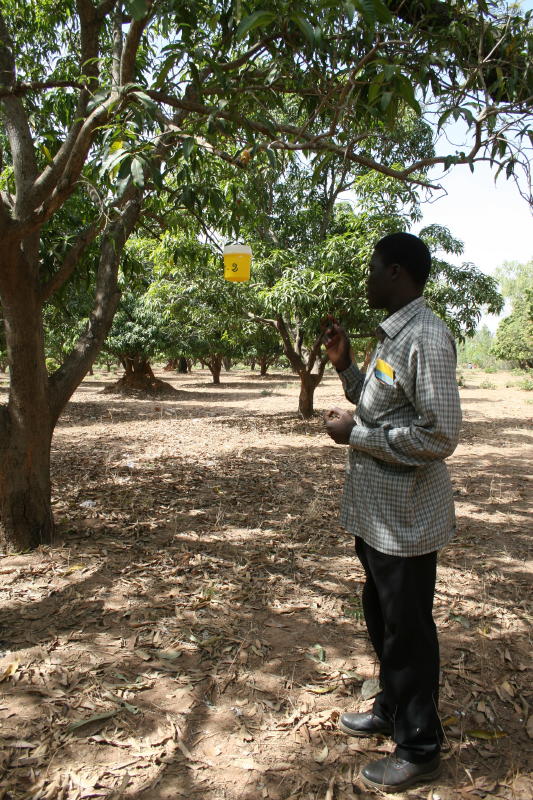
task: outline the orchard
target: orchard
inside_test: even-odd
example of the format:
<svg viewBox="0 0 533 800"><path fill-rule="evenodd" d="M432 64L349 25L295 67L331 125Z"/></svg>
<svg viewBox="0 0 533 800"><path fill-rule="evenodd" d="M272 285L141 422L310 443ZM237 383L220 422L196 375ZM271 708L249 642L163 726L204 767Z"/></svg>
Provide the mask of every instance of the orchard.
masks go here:
<svg viewBox="0 0 533 800"><path fill-rule="evenodd" d="M440 195L442 175L489 166L499 186L508 180L530 206L533 87L531 12L499 1L275 0L2 0L0 15L0 574L10 576L0 631L0 689L10 686L8 756L0 756L0 796L10 800L95 797L324 798L350 798L348 777L329 771L325 783L317 772L345 762L347 753L322 739L335 723L327 702L349 696L372 674L363 657L361 675L350 674L342 631L349 613L349 573L336 513L343 464L319 437L326 400L345 401L324 347L324 320L334 316L348 332L357 364L372 351L382 313L368 306L364 291L374 243L389 232L412 231L428 245L434 266L425 292L429 306L449 325L460 350L501 370L493 380L466 354L458 374L468 420L453 477L467 540L445 564L452 590L438 605L451 634L445 647L459 677L481 669L485 652L497 705L507 702L502 725L481 696L484 674L447 696L452 739L466 741L455 706L471 703L477 754L467 753L464 777L438 791L444 800L473 793L524 799L510 738L532 733L522 673L526 671L521 610L513 606L506 639L501 615L521 599L524 454L517 450L533 363L531 263L507 263L494 275L463 259L464 241L445 225L421 223L424 204ZM88 764L99 746L140 759L135 717L153 749L143 784L140 768L106 777L103 757L82 775L72 739L81 722L80 763ZM229 734L220 753L199 747L166 702L171 695L189 711L204 702L194 731L212 730L208 712L221 708ZM41 685L35 652L22 664L14 649L57 647L64 666L48 670L47 721L17 695ZM292 678L278 682L281 644L299 619L304 628ZM308 757L298 768L287 747L287 783L272 765L281 762L287 733L307 736ZM228 245L251 251L251 276L235 281L223 260ZM509 730L509 746L484 784L475 769ZM228 747L235 758L207 788L199 773ZM477 572L474 530L482 535L490 527L486 580ZM467 404L492 384L501 404L500 421L480 394L481 416ZM84 697L92 642L101 686ZM517 537L501 565L498 524ZM504 312L497 333L479 332L481 317ZM177 752L189 776L178 786L169 765ZM468 577L483 596L483 614L470 603ZM514 590L488 591L505 575L516 581ZM113 651L113 676L101 651L99 635ZM507 449L509 461L496 466L488 451ZM66 658L70 641L79 644L77 667ZM28 616L20 598L35 599L37 616ZM128 723L114 740L111 727L123 714ZM162 682L151 706L136 702ZM272 723L276 740L270 753L265 731ZM156 705L164 706L168 727L157 721ZM260 696L244 688L246 669ZM68 696L63 720L57 690ZM499 681L495 665L516 677ZM65 752L44 772L46 758ZM450 145L460 129L463 145ZM321 633L332 624L329 644Z"/></svg>

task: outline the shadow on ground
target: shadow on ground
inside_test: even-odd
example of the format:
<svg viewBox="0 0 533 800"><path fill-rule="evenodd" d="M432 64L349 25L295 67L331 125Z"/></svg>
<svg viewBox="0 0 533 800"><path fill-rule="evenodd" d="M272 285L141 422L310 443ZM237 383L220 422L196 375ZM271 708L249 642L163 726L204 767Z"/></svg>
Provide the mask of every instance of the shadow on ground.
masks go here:
<svg viewBox="0 0 533 800"><path fill-rule="evenodd" d="M125 436L108 438L109 466L88 436L54 451L55 508L60 524L56 543L38 553L11 556L0 561L3 582L0 713L4 742L0 773L8 797L65 798L99 796L165 800L175 797L242 800L324 799L333 786L335 800L369 797L356 778L361 765L391 748L376 740L347 740L335 730L339 711L361 707L361 687L376 671L361 618L361 572L353 555L353 541L342 532L337 519L345 453L325 439L319 417L306 422L286 413L223 418L217 408L212 430L229 427L251 437L238 452L215 451L204 463L175 455L144 462L120 463ZM452 465L459 524L457 536L442 553L435 610L442 641L442 710L448 737L444 775L434 788L443 800L466 796L527 800L518 782L527 771L528 610L527 601L529 543L525 491L526 460L513 451L503 457L458 455ZM507 418L490 425L465 422L464 440L498 447L509 429L522 429L522 420ZM113 421L132 409L139 419L146 403L130 401L111 406ZM268 435L302 437L306 446L268 444ZM102 414L101 407L71 403L66 414ZM406 797L428 798L428 788L406 792Z"/></svg>

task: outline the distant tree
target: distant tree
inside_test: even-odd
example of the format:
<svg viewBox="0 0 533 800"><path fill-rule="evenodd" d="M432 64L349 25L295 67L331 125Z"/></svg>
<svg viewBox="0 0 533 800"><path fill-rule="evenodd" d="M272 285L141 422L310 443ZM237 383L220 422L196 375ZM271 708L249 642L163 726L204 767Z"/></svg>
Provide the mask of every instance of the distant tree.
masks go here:
<svg viewBox="0 0 533 800"><path fill-rule="evenodd" d="M263 377L267 375L269 367L279 362L280 358L283 353L283 348L278 334L270 327L255 324L244 320L243 324L244 328L244 345L242 358L259 366L259 374Z"/></svg>
<svg viewBox="0 0 533 800"><path fill-rule="evenodd" d="M119 308L114 318L112 328L105 341L103 351L112 354L124 367L124 374L117 383L105 388L109 391L155 394L173 390L170 384L156 378L152 369L151 362L158 356L169 351L173 346L172 331L162 323L160 316L153 307L147 293L123 291Z"/></svg>
<svg viewBox="0 0 533 800"><path fill-rule="evenodd" d="M242 323L243 309L250 291L250 286L233 285L224 280L221 249L212 243L200 241L199 229L190 226L185 230L168 231L157 240L151 240L151 252L145 258L154 274L149 292L153 306L159 315L161 325L166 327L169 335L169 343L166 352L171 357L179 355L199 362L210 370L215 385L220 385L220 376L226 359L234 361L241 357L247 346L246 333Z"/></svg>
<svg viewBox="0 0 533 800"><path fill-rule="evenodd" d="M481 328L476 330L473 336L465 338L458 348L458 360L459 364L470 364L483 368L496 366L497 360L492 350L494 343L494 335L485 324Z"/></svg>
<svg viewBox="0 0 533 800"><path fill-rule="evenodd" d="M499 323L492 352L498 357L515 363L522 368L533 368L533 260L523 264L515 262L505 264L496 273L503 294L511 303L511 313Z"/></svg>
<svg viewBox="0 0 533 800"><path fill-rule="evenodd" d="M533 259L525 263L513 262L506 262L500 267L495 270L495 276L500 288L500 290L505 299L510 301L511 304L524 300L527 292L533 289Z"/></svg>
<svg viewBox="0 0 533 800"><path fill-rule="evenodd" d="M501 321L497 329L493 352L498 358L513 362L521 368L533 368L533 323L531 313L531 301L517 304L510 315Z"/></svg>
<svg viewBox="0 0 533 800"><path fill-rule="evenodd" d="M507 361L512 361L520 367L525 368L533 368L533 259L524 264L513 262L504 264L495 274L500 284L503 296L511 303L511 312L498 326L493 347L494 355Z"/></svg>

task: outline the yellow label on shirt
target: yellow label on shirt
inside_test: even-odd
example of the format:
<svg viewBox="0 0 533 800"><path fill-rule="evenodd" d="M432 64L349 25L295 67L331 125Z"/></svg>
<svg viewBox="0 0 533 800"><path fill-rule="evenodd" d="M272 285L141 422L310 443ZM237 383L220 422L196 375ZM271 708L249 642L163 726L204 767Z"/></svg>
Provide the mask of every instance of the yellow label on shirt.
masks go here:
<svg viewBox="0 0 533 800"><path fill-rule="evenodd" d="M388 385L394 385L395 377L395 370L388 363L381 359L377 359L374 371L376 378L382 382Z"/></svg>

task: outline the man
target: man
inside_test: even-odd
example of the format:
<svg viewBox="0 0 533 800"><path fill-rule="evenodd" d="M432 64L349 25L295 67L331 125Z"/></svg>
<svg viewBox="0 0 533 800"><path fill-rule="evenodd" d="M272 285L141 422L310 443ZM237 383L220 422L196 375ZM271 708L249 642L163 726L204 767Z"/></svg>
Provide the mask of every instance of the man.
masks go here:
<svg viewBox="0 0 533 800"><path fill-rule="evenodd" d="M439 774L442 730L438 715L439 646L432 614L438 550L446 544L454 531L454 514L451 484L444 461L457 446L461 417L456 375L456 353L454 341L446 325L428 309L422 293L432 265L429 250L417 236L398 232L379 240L372 255L367 285L369 308L385 308L389 314L377 329L378 344L365 374L351 362L348 336L336 322L331 324L326 345L328 356L340 375L347 398L357 405L355 418L348 412L333 408L325 414L326 430L336 443L349 445L347 472L341 508L341 522L355 537L356 550L366 576L362 599L367 630L380 663L380 689L370 714L344 713L339 720L340 730L351 736L391 735L396 745L394 754L365 765L360 776L366 785L389 792L402 791L417 783L434 780Z"/></svg>

